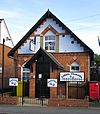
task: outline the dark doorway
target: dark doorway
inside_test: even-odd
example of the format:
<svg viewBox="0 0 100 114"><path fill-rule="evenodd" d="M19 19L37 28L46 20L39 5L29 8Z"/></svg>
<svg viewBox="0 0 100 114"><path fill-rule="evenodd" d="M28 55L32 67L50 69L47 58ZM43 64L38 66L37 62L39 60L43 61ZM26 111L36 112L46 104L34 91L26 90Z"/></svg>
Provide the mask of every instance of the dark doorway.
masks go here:
<svg viewBox="0 0 100 114"><path fill-rule="evenodd" d="M36 98L42 98L40 97L49 98L50 96L50 89L51 88L47 87L47 79L50 79L50 64L49 60L45 57L47 56L42 55L44 56L42 56L37 60L36 65L36 79L35 94Z"/></svg>

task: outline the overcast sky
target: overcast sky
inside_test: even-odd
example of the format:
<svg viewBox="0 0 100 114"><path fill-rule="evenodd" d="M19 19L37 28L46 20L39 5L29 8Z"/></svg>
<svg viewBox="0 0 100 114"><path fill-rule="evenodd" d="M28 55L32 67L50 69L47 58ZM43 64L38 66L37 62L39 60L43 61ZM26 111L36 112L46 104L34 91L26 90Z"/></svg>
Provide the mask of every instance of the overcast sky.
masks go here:
<svg viewBox="0 0 100 114"><path fill-rule="evenodd" d="M0 0L0 18L4 18L8 27L10 33L15 45L30 29L41 17L48 9L55 15L70 29L87 45L96 53L100 54L100 48L98 44L98 37L96 36L100 36L100 0Z"/></svg>

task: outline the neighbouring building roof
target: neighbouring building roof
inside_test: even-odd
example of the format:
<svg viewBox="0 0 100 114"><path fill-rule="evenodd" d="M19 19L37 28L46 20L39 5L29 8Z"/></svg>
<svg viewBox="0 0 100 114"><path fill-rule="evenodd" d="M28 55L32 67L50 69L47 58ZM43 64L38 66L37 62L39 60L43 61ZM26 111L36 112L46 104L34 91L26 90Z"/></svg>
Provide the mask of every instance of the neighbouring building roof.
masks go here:
<svg viewBox="0 0 100 114"><path fill-rule="evenodd" d="M63 65L50 53L41 48L40 48L34 56L33 54L33 56L25 65L25 67L29 68L31 64L35 63L33 62L37 62L36 61L40 56L44 55L48 57L50 61L50 63L54 64L55 67L59 69L63 69Z"/></svg>
<svg viewBox="0 0 100 114"><path fill-rule="evenodd" d="M22 45L24 41L26 41L29 36L37 29L40 24L41 26L41 24L45 19L49 18L53 18L53 20L55 20L58 24L59 22L59 26L60 24L65 30L67 32L73 37L74 37L77 42L79 42L84 48L86 53L87 51L92 57L93 59L93 51L83 42L72 32L69 28L65 25L53 14L48 10L38 21L26 34L17 44L8 54L8 56L13 56L16 50Z"/></svg>

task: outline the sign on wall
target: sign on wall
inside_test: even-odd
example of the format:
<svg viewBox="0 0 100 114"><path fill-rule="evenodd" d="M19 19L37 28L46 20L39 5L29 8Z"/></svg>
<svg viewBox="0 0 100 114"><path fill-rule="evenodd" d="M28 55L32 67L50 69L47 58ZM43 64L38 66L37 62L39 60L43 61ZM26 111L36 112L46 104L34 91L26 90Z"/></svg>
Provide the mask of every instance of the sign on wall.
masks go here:
<svg viewBox="0 0 100 114"><path fill-rule="evenodd" d="M99 89L100 86L99 83L95 82L90 82L89 85L89 95L90 99L95 100L96 100L100 98L99 93L100 90Z"/></svg>
<svg viewBox="0 0 100 114"><path fill-rule="evenodd" d="M9 86L18 86L18 78L9 78Z"/></svg>
<svg viewBox="0 0 100 114"><path fill-rule="evenodd" d="M31 40L30 43L30 50L34 52L35 50L35 45L34 40Z"/></svg>
<svg viewBox="0 0 100 114"><path fill-rule="evenodd" d="M84 81L84 72L76 72L78 73L74 72L60 72L60 81L75 81L73 82L78 81Z"/></svg>
<svg viewBox="0 0 100 114"><path fill-rule="evenodd" d="M47 79L47 87L57 87L57 79Z"/></svg>

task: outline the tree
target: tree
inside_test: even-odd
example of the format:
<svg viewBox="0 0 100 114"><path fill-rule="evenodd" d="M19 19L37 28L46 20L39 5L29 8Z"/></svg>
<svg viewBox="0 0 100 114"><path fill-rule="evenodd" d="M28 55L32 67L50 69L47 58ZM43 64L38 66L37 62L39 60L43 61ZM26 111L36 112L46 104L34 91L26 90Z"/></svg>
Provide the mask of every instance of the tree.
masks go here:
<svg viewBox="0 0 100 114"><path fill-rule="evenodd" d="M100 54L98 55L99 54L94 54L94 61L96 64L100 64Z"/></svg>

